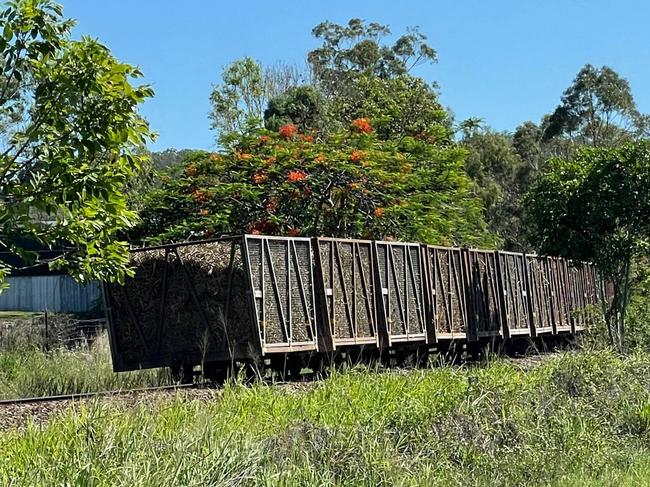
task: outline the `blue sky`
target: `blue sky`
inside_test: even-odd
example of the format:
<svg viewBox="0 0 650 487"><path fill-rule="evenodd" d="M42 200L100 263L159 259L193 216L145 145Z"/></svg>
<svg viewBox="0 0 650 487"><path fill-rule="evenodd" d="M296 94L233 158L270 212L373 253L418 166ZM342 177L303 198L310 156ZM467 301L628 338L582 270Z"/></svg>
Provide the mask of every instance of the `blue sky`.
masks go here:
<svg viewBox="0 0 650 487"><path fill-rule="evenodd" d="M157 96L144 105L142 112L160 136L151 148L214 148L214 133L208 128L209 96L212 84L218 81L222 67L243 56L250 56L267 65L279 60L303 64L307 52L319 44L310 35L313 26L324 20L342 23L353 17L388 24L396 35L402 33L407 26L418 26L438 53L439 62L418 72L423 78L439 83L442 102L453 110L459 120L473 116L482 118L496 130L511 130L524 120L537 120L556 106L561 94L584 64L609 65L629 81L640 110L650 113L650 2L641 0L606 1L602 0L415 1L355 0L300 1L290 0L268 2L245 0L232 1L106 0L62 0L65 15L78 20L75 35L85 34L99 39L110 48L118 59L140 66L145 75L145 81L153 86Z"/></svg>

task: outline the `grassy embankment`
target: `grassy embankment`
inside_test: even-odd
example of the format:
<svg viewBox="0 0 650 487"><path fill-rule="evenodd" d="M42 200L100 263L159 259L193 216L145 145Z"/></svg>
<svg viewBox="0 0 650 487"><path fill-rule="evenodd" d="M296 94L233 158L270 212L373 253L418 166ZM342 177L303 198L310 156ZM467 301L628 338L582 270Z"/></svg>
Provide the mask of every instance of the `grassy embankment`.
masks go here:
<svg viewBox="0 0 650 487"><path fill-rule="evenodd" d="M0 433L0 485L283 485L650 485L650 354L639 351L623 358L603 349L564 353L528 370L498 359L482 367L434 367L430 369L382 373L360 367L304 387L282 387L228 385L214 401L157 399L131 408L105 399L52 419L48 425ZM101 337L93 346L45 353L26 345L0 353L0 397L11 397L136 387L169 382L168 374L152 371L116 375L112 372L106 339ZM635 345L647 345L638 332Z"/></svg>
<svg viewBox="0 0 650 487"><path fill-rule="evenodd" d="M167 370L148 370L119 374L113 373L108 340L105 334L91 340L76 341L67 347L57 340L56 333L62 331L56 329L58 322L65 321L54 316L51 320L52 328L49 339L44 334L42 324L34 321L36 314L16 312L0 312L0 399L4 399L143 387L168 384L173 380Z"/></svg>
<svg viewBox="0 0 650 487"><path fill-rule="evenodd" d="M565 353L527 371L499 360L479 368L438 367L430 369L380 374L357 368L303 388L229 385L211 402L177 399L149 403L127 409L105 401L55 419L47 426L0 434L0 484L7 485L342 485L640 485L650 482L650 355L638 353L621 359L608 351L593 352Z"/></svg>
<svg viewBox="0 0 650 487"><path fill-rule="evenodd" d="M0 399L6 399L110 390L125 389L163 385L172 383L171 374L166 370L145 370L118 374L113 372L107 337L101 336L92 346L69 349L60 348L46 353L36 349L0 351Z"/></svg>

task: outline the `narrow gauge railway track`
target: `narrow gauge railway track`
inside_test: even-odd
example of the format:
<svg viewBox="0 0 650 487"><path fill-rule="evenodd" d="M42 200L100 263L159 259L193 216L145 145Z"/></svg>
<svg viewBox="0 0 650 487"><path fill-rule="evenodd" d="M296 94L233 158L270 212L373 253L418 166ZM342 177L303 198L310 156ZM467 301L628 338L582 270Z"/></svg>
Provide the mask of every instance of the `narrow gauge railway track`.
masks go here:
<svg viewBox="0 0 650 487"><path fill-rule="evenodd" d="M184 384L128 389L109 390L49 396L41 396L24 398L0 399L0 406L14 406L54 402L74 401L90 399L98 397L113 397L181 390L219 390L224 384L214 383L203 384L197 383L184 383ZM299 378L283 379L276 377L248 377L253 381L276 387L290 387L302 384L303 386L319 382L323 378L318 372L303 372ZM532 354L512 355L503 358L513 364L519 364L526 368L537 365L555 354L551 351L545 352L538 351ZM469 358L461 362L467 366L478 366L482 361ZM411 370L411 367L391 367L383 372L400 370L405 371ZM373 366L369 363L359 363L358 365ZM354 364L347 364L353 367Z"/></svg>
<svg viewBox="0 0 650 487"><path fill-rule="evenodd" d="M56 402L80 400L90 399L97 397L124 396L124 395L178 390L185 389L192 389L200 387L196 384L179 384L177 385L161 386L130 389L110 390L49 396L43 396L24 398L6 399L0 400L0 406L9 406L27 404L32 404L50 402Z"/></svg>
<svg viewBox="0 0 650 487"><path fill-rule="evenodd" d="M51 418L83 402L97 398L120 401L129 408L148 400L150 395L178 391L184 391L184 396L203 401L212 401L218 396L219 385L207 386L200 384L181 384L177 385L72 394L62 395L0 400L0 433L6 431L25 428L30 424L41 426L46 425ZM299 378L291 380L284 380L266 377L255 379L259 382L273 387L284 388L295 391L305 391L317 386L321 382L319 374L310 372L302 374ZM553 351L520 356L512 356L505 360L518 365L525 369L533 368L554 355ZM377 370L378 373L395 372L408 373L411 367ZM473 367L480 366L478 361L464 361L467 366Z"/></svg>

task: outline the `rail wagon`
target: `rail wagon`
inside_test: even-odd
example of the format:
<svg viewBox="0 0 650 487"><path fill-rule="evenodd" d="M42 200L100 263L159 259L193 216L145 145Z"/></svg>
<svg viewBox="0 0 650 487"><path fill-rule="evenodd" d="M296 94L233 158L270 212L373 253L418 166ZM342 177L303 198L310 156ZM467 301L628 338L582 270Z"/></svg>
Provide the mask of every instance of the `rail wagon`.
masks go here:
<svg viewBox="0 0 650 487"><path fill-rule="evenodd" d="M321 302L321 323L323 330L320 350L329 351L361 348L378 349L381 345L380 340L379 315L376 300L376 290L373 242L365 240L318 238L314 247L315 253L315 267L319 282L319 295Z"/></svg>
<svg viewBox="0 0 650 487"><path fill-rule="evenodd" d="M431 351L448 349L452 343L475 349L489 343L577 334L588 325L585 309L605 299L605 285L592 264L530 254L369 240L244 235L132 249L130 258L134 273L123 285L105 284L104 291L111 350L115 371L162 367L191 370L199 364L206 375L216 375L242 363L296 374L304 367L320 368L340 356L402 356L414 352L425 358Z"/></svg>
<svg viewBox="0 0 650 487"><path fill-rule="evenodd" d="M403 347L421 346L429 341L424 292L424 281L421 266L420 245L412 243L390 242L375 242L375 264L377 269L380 311L381 320L384 331L383 345L389 347L399 344Z"/></svg>

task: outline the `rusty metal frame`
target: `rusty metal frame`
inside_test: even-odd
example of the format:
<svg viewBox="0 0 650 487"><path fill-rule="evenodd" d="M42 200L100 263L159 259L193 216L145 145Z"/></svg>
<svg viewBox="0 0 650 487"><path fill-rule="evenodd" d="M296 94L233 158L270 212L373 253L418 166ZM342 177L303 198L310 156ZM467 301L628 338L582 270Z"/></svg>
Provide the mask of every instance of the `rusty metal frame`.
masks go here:
<svg viewBox="0 0 650 487"><path fill-rule="evenodd" d="M503 251L498 251L498 256L500 260L502 294L504 302L505 314L505 321L508 327L507 335L512 338L519 336L534 336L534 329L530 315L530 306L531 306L528 277L527 278L526 254ZM523 327L519 326L523 321L526 325ZM508 265L510 260L512 260L513 266Z"/></svg>
<svg viewBox="0 0 650 487"><path fill-rule="evenodd" d="M577 332L589 325L581 310L606 298L605 283L593 264L531 254L427 245L412 243L329 238L308 238L244 235L135 248L131 252L160 251L155 258L165 266L151 268L152 276L156 278L155 303L146 309L151 322L140 323L140 308L132 302L131 280L116 294L109 284L102 285L113 362L116 370L170 365L169 361L192 360L170 349L161 354L167 322L171 264L178 265L174 279L181 279L185 288L184 300L194 309L192 317L219 346L208 360L229 360L271 354L329 352L341 347L370 347L375 348L428 345L445 340L479 340ZM230 241L230 256L226 268L224 248L219 261L226 298L220 294L217 320L225 319L225 340L221 336L212 312L201 303L193 277L179 251L181 247ZM249 316L246 322L234 326L249 326L255 343L232 343L228 332L235 268L241 267L247 311L243 307L236 313ZM119 313L120 326L127 326L142 355L137 364L120 354L115 313ZM284 338L273 343L267 335L268 303L277 313L276 335ZM344 319L350 336L336 336L339 331L334 325L337 319ZM304 318L300 339L295 335L294 312ZM253 270L249 245L254 245L260 261ZM335 297L342 297L342 303L334 310ZM238 245L242 264L235 260ZM283 241L282 246L271 245L275 241ZM342 245L348 245L343 259Z"/></svg>
<svg viewBox="0 0 650 487"><path fill-rule="evenodd" d="M386 338L386 345L392 346L398 343L428 343L427 320L424 286L424 275L421 257L420 244L388 241L374 241L378 296L378 304L377 308ZM410 333L410 321L409 292L411 292L415 303L417 325L421 332L417 333ZM394 333L396 328L390 320L392 312L391 297L397 302L399 324L403 329L405 333ZM401 268L404 284L403 289L401 288L397 268L395 264L394 249L401 249L403 256L403 264ZM419 282L416 280L412 249L416 250L419 273ZM386 275L382 275L382 262L380 262L380 251L383 247L386 260L383 264Z"/></svg>
<svg viewBox="0 0 650 487"><path fill-rule="evenodd" d="M312 247L310 238L266 236L262 235L244 235L244 243L246 267L250 277L250 282L253 299L254 320L258 331L263 355L275 353L302 352L319 351L317 317L314 289L314 276L312 260ZM299 294L305 315L308 319L310 340L306 341L293 341L293 323L291 313L291 290L292 282L291 278L292 266L296 273ZM268 278L271 286L285 342L269 342L266 333L266 298L265 294L266 280L265 270L269 273ZM273 241L286 243L287 274L284 278L287 284L286 291L287 305L285 310L277 281L281 276L277 276L271 256L271 248L269 243ZM303 280L298 261L296 242L301 242L307 246L310 261L308 279L310 289L308 295L303 286ZM259 241L260 247L260 289L255 289L250 253L249 242ZM308 302L308 298L311 305L311 310Z"/></svg>
<svg viewBox="0 0 650 487"><path fill-rule="evenodd" d="M504 333L502 323L503 322L501 301L502 297L502 284L499 279L498 256L495 252L471 249L466 252L468 259L467 275L468 303L468 316L472 316L469 322L473 337L476 339L502 337ZM481 258L483 258L483 269L481 269Z"/></svg>
<svg viewBox="0 0 650 487"><path fill-rule="evenodd" d="M323 309L321 314L324 328L331 338L331 343L329 349L334 350L341 347L374 345L379 348L380 342L380 335L377 320L376 290L375 281L374 250L373 242L368 240L328 238L314 238L314 249L316 256L317 276ZM341 256L341 247L344 243L350 246L351 270L351 282L347 282L344 275L344 268ZM350 330L351 337L343 337L337 336L336 318L341 318L345 320ZM362 315L367 321L370 336L359 336L359 308L366 312ZM335 314L337 309L335 305L338 292L343 299L343 317L339 317ZM369 260L367 264L368 268L364 270L361 253L361 246L367 247ZM361 296L356 296L359 283L361 288ZM321 249L324 244L327 250Z"/></svg>
<svg viewBox="0 0 650 487"><path fill-rule="evenodd" d="M470 331L470 324L467 309L466 260L462 249L457 248L429 245L424 247L425 268L427 275L427 290L429 317L429 322L434 334L436 341L447 340L459 340L468 339ZM454 325L456 316L454 311L452 295L456 299L462 330L455 330ZM441 253L446 253L446 280L443 275ZM441 303L444 317L444 321L438 316L438 308ZM437 293L440 288L441 293Z"/></svg>
<svg viewBox="0 0 650 487"><path fill-rule="evenodd" d="M554 327L554 318L552 310L552 300L550 282L548 278L548 262L546 258L532 254L526 254L526 262L530 294L529 298L530 302L529 308L530 318L535 331L535 335L539 335L553 333Z"/></svg>
<svg viewBox="0 0 650 487"><path fill-rule="evenodd" d="M111 349L115 370L131 370L135 368L146 368L170 365L186 360L213 360L230 361L236 356L245 357L255 352L249 348L255 344L248 344L246 349L233 350L226 330L227 351L218 349L203 356L198 352L170 353L162 353L161 348L167 324L167 297L172 291L169 287L169 271L172 258L177 264L190 296L193 307L197 312L201 324L215 344L218 340L212 321L206 314L203 304L197 294L194 280L177 249L188 246L230 242L230 258L228 264L229 281L225 306L226 310L224 320L228 320L230 301L232 294L232 276L234 272L234 259L237 245L243 251L242 237L224 237L222 238L168 244L131 249L132 253L156 251L164 251L164 256L161 260L162 279L158 284L160 288L155 296L161 300L157 304L156 321L148 337L144 333L130 297L131 278L127 278L122 291L123 305L126 309L125 323L130 323L142 345L142 353L135 364L132 359L125 359L119 349L115 334L117 333L113 304L116 298L109 285L104 283L103 289Z"/></svg>

